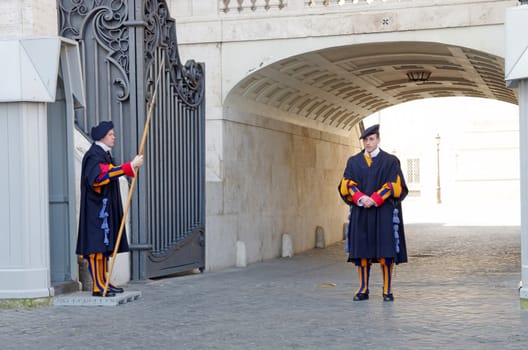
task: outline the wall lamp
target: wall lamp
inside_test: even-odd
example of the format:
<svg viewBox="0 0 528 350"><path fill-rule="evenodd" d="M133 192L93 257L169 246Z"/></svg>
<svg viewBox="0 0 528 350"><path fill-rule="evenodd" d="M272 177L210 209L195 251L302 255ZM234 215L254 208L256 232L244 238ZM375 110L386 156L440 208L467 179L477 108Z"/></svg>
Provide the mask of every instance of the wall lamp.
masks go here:
<svg viewBox="0 0 528 350"><path fill-rule="evenodd" d="M418 70L414 71L410 71L406 73L409 81L412 82L423 82L429 80L431 73L430 71L422 70Z"/></svg>

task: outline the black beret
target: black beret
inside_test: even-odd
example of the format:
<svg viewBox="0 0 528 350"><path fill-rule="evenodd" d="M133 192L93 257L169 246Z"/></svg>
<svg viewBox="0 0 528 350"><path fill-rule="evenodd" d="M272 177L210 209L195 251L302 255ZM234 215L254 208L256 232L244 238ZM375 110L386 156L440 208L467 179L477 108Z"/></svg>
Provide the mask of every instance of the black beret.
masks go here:
<svg viewBox="0 0 528 350"><path fill-rule="evenodd" d="M94 141L97 141L105 137L108 132L114 128L113 122L111 121L102 121L96 126L91 128L91 136Z"/></svg>
<svg viewBox="0 0 528 350"><path fill-rule="evenodd" d="M375 124L364 130L360 137L360 140L365 138L373 134L379 134L379 124Z"/></svg>

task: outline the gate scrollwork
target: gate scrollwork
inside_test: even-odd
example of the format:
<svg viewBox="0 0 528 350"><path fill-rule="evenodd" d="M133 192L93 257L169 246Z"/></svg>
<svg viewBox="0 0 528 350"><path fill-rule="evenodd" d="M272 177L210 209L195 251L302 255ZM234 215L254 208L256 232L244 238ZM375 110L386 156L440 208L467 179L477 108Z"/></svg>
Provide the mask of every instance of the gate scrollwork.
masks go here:
<svg viewBox="0 0 528 350"><path fill-rule="evenodd" d="M86 40L94 39L106 53L105 60L114 67L116 68L117 73L112 79L112 83L120 88L121 92L116 94L116 98L120 101L124 101L128 99L130 89L129 76L129 36L128 27L124 25L128 17L128 9L126 0L94 0L90 1L82 0L72 0L68 1L59 1L58 7L59 13L59 35L75 40L79 41L81 46L88 46L92 45ZM86 34L87 30L91 34Z"/></svg>
<svg viewBox="0 0 528 350"><path fill-rule="evenodd" d="M175 22L168 14L167 5L165 1L157 0L147 0L145 3L145 19L146 23L145 32L145 57L146 75L148 90L148 97L152 96L154 83L152 80L155 60L155 52L159 47L166 48L168 62L171 68L170 71L171 79L180 97L189 107L194 107L200 104L204 96L204 74L203 65L197 63L193 60L188 60L184 66L181 63L177 46Z"/></svg>

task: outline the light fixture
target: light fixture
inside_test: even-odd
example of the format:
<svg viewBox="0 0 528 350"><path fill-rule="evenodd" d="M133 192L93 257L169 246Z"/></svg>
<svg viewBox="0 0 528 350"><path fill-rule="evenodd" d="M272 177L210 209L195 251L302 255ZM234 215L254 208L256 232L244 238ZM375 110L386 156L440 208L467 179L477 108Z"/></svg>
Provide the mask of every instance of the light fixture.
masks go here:
<svg viewBox="0 0 528 350"><path fill-rule="evenodd" d="M406 73L409 81L412 82L423 82L429 80L431 73L430 71L422 70L417 70L413 71L409 71Z"/></svg>

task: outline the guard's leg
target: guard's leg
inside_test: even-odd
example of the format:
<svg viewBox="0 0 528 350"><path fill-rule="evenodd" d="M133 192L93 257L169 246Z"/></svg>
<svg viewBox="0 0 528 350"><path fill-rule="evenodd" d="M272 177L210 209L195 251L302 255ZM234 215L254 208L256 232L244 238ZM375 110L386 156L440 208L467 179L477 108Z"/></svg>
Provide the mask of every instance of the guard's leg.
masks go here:
<svg viewBox="0 0 528 350"><path fill-rule="evenodd" d="M369 281L370 273L371 261L367 259L359 259L355 262L358 267L359 287L354 296L353 300L357 301L366 300L369 298Z"/></svg>
<svg viewBox="0 0 528 350"><path fill-rule="evenodd" d="M108 277L109 281L108 286L108 290L113 292L116 293L123 293L124 289L115 285L111 283L111 281L110 277L108 273L108 265L109 257L105 254L103 257L103 269L104 273L103 274L105 283L106 283Z"/></svg>
<svg viewBox="0 0 528 350"><path fill-rule="evenodd" d="M90 274L92 278L93 283L92 296L102 296L103 294L105 284L103 266L103 253L94 253L88 255L88 266ZM116 294L107 292L106 296L113 296Z"/></svg>
<svg viewBox="0 0 528 350"><path fill-rule="evenodd" d="M383 297L384 301L393 301L394 299L392 289L392 280L394 265L394 259L390 258L381 258L380 263L383 279Z"/></svg>

